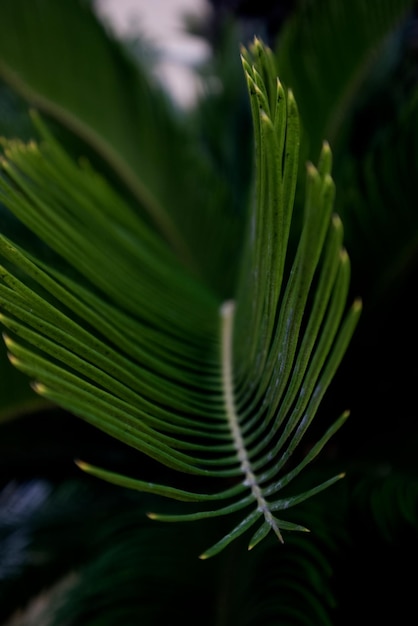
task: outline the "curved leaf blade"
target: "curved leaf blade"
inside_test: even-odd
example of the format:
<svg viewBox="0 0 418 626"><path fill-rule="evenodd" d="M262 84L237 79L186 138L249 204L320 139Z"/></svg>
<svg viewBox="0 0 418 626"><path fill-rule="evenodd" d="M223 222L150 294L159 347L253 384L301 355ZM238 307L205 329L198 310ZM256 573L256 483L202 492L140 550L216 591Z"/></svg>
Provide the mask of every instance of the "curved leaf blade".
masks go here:
<svg viewBox="0 0 418 626"><path fill-rule="evenodd" d="M303 530L299 525L278 519L272 514L316 494L339 478L335 477L298 495L280 499L276 495L312 461L346 418L344 414L291 471L284 467L307 432L348 345L360 315L361 304L358 300L345 315L349 276L348 255L342 247L341 221L332 215L334 194L330 149L325 143L317 169L308 163L305 208L297 251L288 246L298 167L299 134L296 102L275 78L271 52L256 40L250 52L242 52L253 110L256 141L257 195L249 216L249 228L235 300L221 303L204 281L197 280L143 216L85 162L74 163L39 120L40 144L6 141L0 181L0 198L42 243L35 251L5 236L0 236L0 252L5 261L0 284L1 321L7 329L6 342L12 363L35 380L34 390L113 436L176 471L194 474L198 485L195 492L126 477L80 462L81 469L113 483L167 497L204 505L200 511L176 516L150 515L157 519L189 521L243 512L241 521L201 557L212 557L261 520L261 526L250 542L250 548L266 536L266 526L282 541L281 530ZM226 487L207 489L220 481Z"/></svg>

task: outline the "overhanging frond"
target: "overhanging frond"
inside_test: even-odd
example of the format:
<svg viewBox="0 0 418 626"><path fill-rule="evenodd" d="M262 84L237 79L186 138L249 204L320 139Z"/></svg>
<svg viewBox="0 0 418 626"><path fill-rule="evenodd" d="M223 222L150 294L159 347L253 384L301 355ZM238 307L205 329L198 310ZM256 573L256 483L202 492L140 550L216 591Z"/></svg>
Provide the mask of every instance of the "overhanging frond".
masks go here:
<svg viewBox="0 0 418 626"><path fill-rule="evenodd" d="M221 271L228 257L218 240L235 240L240 230L236 211L230 210L231 188L220 176L201 147L188 122L173 107L163 89L158 87L148 71L101 24L87 2L68 0L4 0L0 0L0 78L49 119L54 120L82 141L91 151L97 168L110 168L127 195L134 198L137 208L160 233L185 266L221 293L230 290L236 268L234 262L227 271ZM218 219L221 206L225 220ZM202 195L202 189L211 191ZM233 243L231 249L237 251Z"/></svg>
<svg viewBox="0 0 418 626"><path fill-rule="evenodd" d="M369 303L377 303L382 296L402 282L403 278L417 264L418 219L415 207L416 189L415 171L418 154L418 93L414 90L396 116L392 116L390 124L380 132L365 154L350 162L342 179L347 188L347 193L342 196L340 200L342 214L351 228L347 235L350 241L356 241L357 259L357 272L369 294Z"/></svg>
<svg viewBox="0 0 418 626"><path fill-rule="evenodd" d="M298 113L292 94L286 92L276 78L272 53L256 40L250 52L243 50L243 64L251 99L256 142L257 197L248 220L248 232L235 299L222 303L206 284L194 277L166 244L164 232L160 234L85 162L74 163L35 115L40 143L4 142L3 174L0 180L0 198L45 246L28 248L4 235L0 237L0 253L5 260L0 283L1 321L7 329L5 339L13 364L35 380L35 391L120 440L179 472L195 474L197 485L194 492L129 478L80 462L82 469L119 485L199 504L199 511L175 516L150 515L157 519L190 521L243 511L241 522L201 557L211 557L252 527L251 549L272 530L282 541L281 530L306 530L276 515L316 494L340 478L340 474L296 496L282 495L282 491L317 455L347 417L345 413L299 461L289 465L293 453L300 444L339 365L359 317L361 306L358 301L345 313L349 278L349 260L342 246L342 222L332 214L333 192L330 148L324 145L318 167L308 164L305 209L299 243L294 256L288 244L298 166ZM218 492L213 479L228 479Z"/></svg>

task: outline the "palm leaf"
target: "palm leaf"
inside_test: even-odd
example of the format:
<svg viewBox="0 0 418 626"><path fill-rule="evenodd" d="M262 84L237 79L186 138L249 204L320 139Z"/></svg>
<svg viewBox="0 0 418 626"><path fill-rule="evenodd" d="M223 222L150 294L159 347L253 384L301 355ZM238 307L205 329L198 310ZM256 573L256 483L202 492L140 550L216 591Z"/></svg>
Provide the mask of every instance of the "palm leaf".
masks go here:
<svg viewBox="0 0 418 626"><path fill-rule="evenodd" d="M314 459L348 415L344 414L301 459L289 466L289 459L300 444L339 365L358 320L361 306L357 300L345 315L350 263L342 244L342 222L332 214L334 188L331 176L331 152L325 144L318 166L308 165L305 209L299 243L294 255L287 251L298 166L298 114L292 94L286 93L276 78L272 53L256 40L251 52L243 51L243 64L251 99L256 143L257 199L248 218L248 232L235 299L224 302L186 268L154 226L84 160L74 163L35 114L40 143L5 142L0 198L46 247L26 247L2 234L0 248L5 264L1 271L1 320L8 330L5 341L13 364L35 380L35 391L170 468L196 476L194 491L127 477L80 462L80 468L116 484L196 504L193 512L176 515L149 514L156 519L189 521L241 512L241 522L201 557L213 555L258 523L248 547L252 548L272 530L282 541L281 530L305 530L302 526L275 516L336 482L340 474L297 495L279 497L283 489Z"/></svg>
<svg viewBox="0 0 418 626"><path fill-rule="evenodd" d="M393 63L397 50L397 30L413 7L413 0L372 0L366 3L361 0L354 0L349 3L340 0L312 2L307 0L287 23L278 38L277 51L278 68L282 81L293 89L299 106L310 158L316 158L324 138L328 140L333 150L337 151L347 130L354 111L381 72Z"/></svg>
<svg viewBox="0 0 418 626"><path fill-rule="evenodd" d="M188 124L174 108L163 90L157 87L147 71L103 27L87 4L78 0L64 0L58 4L53 0L0 0L0 76L36 108L80 138L95 154L95 165L103 170L107 164L151 223L156 227L186 266L221 292L229 288L234 277L234 264L230 263L229 271L222 270L229 260L226 255L218 259L216 254L225 248L215 246L219 239L239 241L234 235L240 224L232 208L230 187L218 174L200 146ZM220 231L217 215L221 206L230 214ZM211 191L202 195L203 188Z"/></svg>
<svg viewBox="0 0 418 626"><path fill-rule="evenodd" d="M371 144L365 154L349 163L345 170L343 179L348 191L340 200L341 210L349 227L347 235L350 241L356 241L358 267L357 272L369 294L369 302L377 302L393 288L399 286L417 262L418 225L415 207L416 186L415 181L415 166L418 154L417 118L418 110L417 91L414 92L409 97L387 126L377 136Z"/></svg>

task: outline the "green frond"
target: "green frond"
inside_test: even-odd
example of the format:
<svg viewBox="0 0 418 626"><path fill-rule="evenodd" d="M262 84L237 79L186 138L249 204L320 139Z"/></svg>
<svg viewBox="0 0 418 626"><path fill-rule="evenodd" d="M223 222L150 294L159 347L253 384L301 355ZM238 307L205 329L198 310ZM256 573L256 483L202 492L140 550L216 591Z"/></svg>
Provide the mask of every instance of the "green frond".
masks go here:
<svg viewBox="0 0 418 626"><path fill-rule="evenodd" d="M63 0L58 4L53 0L0 0L0 77L49 120L57 122L89 147L96 167L107 174L109 170L153 228L158 230L186 267L221 293L230 291L236 268L225 248L231 240L230 251L236 257L240 227L236 212L228 209L232 193L227 181L223 180L201 147L189 124L172 105L162 88L158 87L147 71L101 24L87 3L71 0ZM228 216L221 224L219 217L220 206ZM203 194L202 189L211 191Z"/></svg>
<svg viewBox="0 0 418 626"><path fill-rule="evenodd" d="M357 263L360 267L356 270L369 294L369 303L375 302L400 282L417 265L418 222L415 208L416 198L415 172L418 155L418 94L415 90L406 101L396 117L392 117L389 124L377 136L364 155L350 162L341 180L347 189L347 194L340 199L341 211L349 228L347 234L349 241L356 241Z"/></svg>
<svg viewBox="0 0 418 626"><path fill-rule="evenodd" d="M302 123L306 132L305 139L309 144L308 155L315 159L324 138L329 141L333 149L337 149L338 145L356 106L381 70L382 66L390 64L396 54L397 46L394 33L412 9L414 0L352 0L349 4L343 0L323 1L314 1L307 0L286 24L278 39L277 54L278 70L284 83L293 89L300 107Z"/></svg>
<svg viewBox="0 0 418 626"><path fill-rule="evenodd" d="M256 199L249 214L240 277L233 300L223 301L183 263L182 255L168 246L165 231L157 228L84 159L74 162L35 113L33 119L41 139L25 144L15 140L5 141L0 182L0 199L43 245L26 246L3 233L0 238L0 253L4 261L0 287L1 319L12 364L33 379L35 392L175 471L193 474L195 489L190 491L128 477L81 462L79 467L110 482L153 494L196 503L198 510L176 515L149 514L153 519L190 521L239 513L240 522L201 556L211 557L252 529L251 549L272 531L282 542L282 531L307 529L286 519L286 511L334 483L341 474L292 497L281 491L316 457L332 435L343 424L348 414L343 414L301 458L292 462L342 359L359 317L361 305L358 300L346 311L350 263L342 244L342 224L333 213L334 185L331 176L331 151L325 143L317 167L308 163L304 217L296 251L288 244L299 162L299 120L295 99L276 79L273 54L257 39L250 51L243 50L243 64L252 106L256 153Z"/></svg>

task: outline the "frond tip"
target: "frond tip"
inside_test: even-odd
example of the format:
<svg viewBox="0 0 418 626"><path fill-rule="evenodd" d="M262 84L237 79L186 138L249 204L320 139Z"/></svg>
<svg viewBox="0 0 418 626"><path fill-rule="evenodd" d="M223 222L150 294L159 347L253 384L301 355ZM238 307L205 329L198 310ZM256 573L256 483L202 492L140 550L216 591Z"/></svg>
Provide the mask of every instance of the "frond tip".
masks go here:
<svg viewBox="0 0 418 626"><path fill-rule="evenodd" d="M304 527L281 518L288 510L338 481L342 473L298 495L288 495L287 486L306 468L348 417L346 412L294 463L292 455L303 440L349 344L360 314L361 303L357 301L346 311L351 264L343 245L342 221L333 214L334 184L331 176L332 154L326 142L317 167L308 164L305 200L298 242L290 244L294 199L299 167L299 120L296 102L276 78L273 55L258 39L250 50L241 52L252 108L256 154L256 199L248 215L248 231L242 254L240 276L233 298L222 304L207 284L186 268L142 210L131 206L117 190L82 160L76 164L38 119L41 143L6 142L0 182L0 199L35 236L30 246L0 234L0 254L5 264L0 269L1 324L8 330L5 339L12 363L33 379L37 393L173 470L194 475L195 491L140 480L77 461L79 469L117 485L196 505L192 512L175 515L149 513L149 518L164 521L189 521L235 514L242 520L200 557L212 557L252 528L248 549L252 549L272 531L282 543L282 531L308 531ZM214 484L225 486L216 492Z"/></svg>

